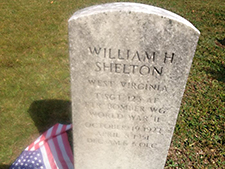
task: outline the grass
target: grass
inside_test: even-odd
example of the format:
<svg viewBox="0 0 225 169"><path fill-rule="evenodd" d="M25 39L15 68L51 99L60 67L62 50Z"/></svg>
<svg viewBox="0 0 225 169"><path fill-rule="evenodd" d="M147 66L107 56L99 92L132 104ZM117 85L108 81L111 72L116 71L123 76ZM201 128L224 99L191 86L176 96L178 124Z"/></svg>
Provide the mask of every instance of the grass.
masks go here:
<svg viewBox="0 0 225 169"><path fill-rule="evenodd" d="M31 143L39 134L57 122L70 123L70 85L68 51L67 21L72 14L79 9L92 5L114 1L92 0L57 0L53 1L47 0L43 1L37 0L30 1L26 0L1 0L0 18L1 22L0 27L0 80L0 168L7 168L15 160L25 147ZM164 8L180 15L184 17L191 22L200 30L201 34L189 77L182 103L174 135L166 164L166 168L223 168L225 164L225 69L225 48L216 40L225 38L225 2L218 0L197 0L193 1L183 0L138 0L131 2L136 2L148 4Z"/></svg>

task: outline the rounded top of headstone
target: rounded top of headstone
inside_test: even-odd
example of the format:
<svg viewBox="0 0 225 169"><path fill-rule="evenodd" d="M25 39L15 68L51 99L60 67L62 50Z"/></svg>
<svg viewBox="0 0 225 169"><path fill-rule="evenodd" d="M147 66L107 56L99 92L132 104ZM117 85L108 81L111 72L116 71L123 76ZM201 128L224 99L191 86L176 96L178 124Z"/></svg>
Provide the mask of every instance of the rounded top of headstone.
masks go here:
<svg viewBox="0 0 225 169"><path fill-rule="evenodd" d="M78 18L92 15L97 14L108 12L114 12L118 11L123 12L121 11L128 12L134 12L141 13L152 14L171 19L186 25L190 27L195 30L198 34L200 34L199 30L193 26L194 25L184 18L174 13L164 9L157 7L149 5L137 3L123 2L117 2L115 3L110 3L98 5L91 6L78 11L74 13L72 17L69 19L69 23L71 20L75 20Z"/></svg>

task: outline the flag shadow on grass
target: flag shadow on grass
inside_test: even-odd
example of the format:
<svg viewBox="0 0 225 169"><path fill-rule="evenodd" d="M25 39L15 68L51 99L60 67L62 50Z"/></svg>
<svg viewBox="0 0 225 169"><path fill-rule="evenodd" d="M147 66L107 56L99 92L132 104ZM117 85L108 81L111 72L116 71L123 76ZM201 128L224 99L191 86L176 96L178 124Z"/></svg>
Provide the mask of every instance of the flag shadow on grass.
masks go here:
<svg viewBox="0 0 225 169"><path fill-rule="evenodd" d="M10 165L8 165L0 164L0 169L9 169Z"/></svg>
<svg viewBox="0 0 225 169"><path fill-rule="evenodd" d="M71 122L71 102L66 100L37 100L39 101L34 101L30 106L28 111L35 124L38 129L40 133L42 133L47 130L51 127L57 123L66 124L70 124Z"/></svg>

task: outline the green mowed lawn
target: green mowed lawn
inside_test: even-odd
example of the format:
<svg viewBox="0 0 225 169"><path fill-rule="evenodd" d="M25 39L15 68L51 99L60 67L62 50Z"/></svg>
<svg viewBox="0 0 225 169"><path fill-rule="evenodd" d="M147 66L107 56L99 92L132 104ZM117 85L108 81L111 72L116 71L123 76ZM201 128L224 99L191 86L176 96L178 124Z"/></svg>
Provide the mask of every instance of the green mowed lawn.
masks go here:
<svg viewBox="0 0 225 169"><path fill-rule="evenodd" d="M68 47L68 38L67 21L74 12L85 7L101 3L112 2L114 1L92 0L44 0L35 0L31 1L25 0L1 0L0 18L1 22L0 27L0 110L0 168L7 168L29 144L33 142L40 134L51 126L58 122L63 123L71 123L70 92L70 81ZM184 95L175 131L166 164L166 168L223 168L225 165L225 46L223 40L225 37L225 0L197 0L193 1L187 0L140 0L131 2L137 2L157 6L169 10L182 16L194 24L196 28L200 30L201 34Z"/></svg>

